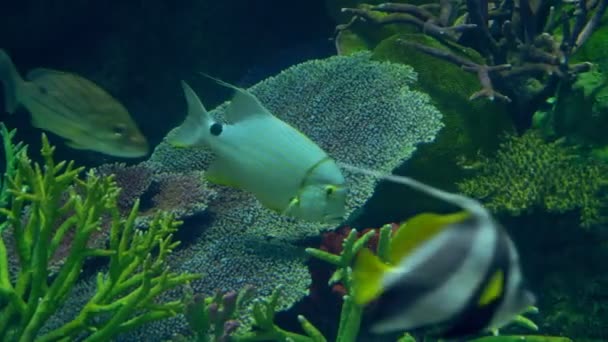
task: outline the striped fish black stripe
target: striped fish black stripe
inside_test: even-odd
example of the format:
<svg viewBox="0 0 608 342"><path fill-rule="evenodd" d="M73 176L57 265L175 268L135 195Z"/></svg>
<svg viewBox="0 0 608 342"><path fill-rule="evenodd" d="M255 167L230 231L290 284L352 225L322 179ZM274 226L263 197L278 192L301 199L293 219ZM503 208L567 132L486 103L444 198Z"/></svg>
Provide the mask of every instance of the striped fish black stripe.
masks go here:
<svg viewBox="0 0 608 342"><path fill-rule="evenodd" d="M442 336L446 338L469 335L478 332L487 328L493 317L505 298L506 288L510 275L511 277L510 252L508 242L508 238L503 228L499 227L496 231L498 235L493 248L494 252L491 263L484 276L484 280L480 286L475 290L474 294L468 304L458 316L449 329L442 333ZM502 290L499 296L493 301L487 305L481 306L478 303L482 294L492 277L498 271L502 271L504 275L501 286Z"/></svg>
<svg viewBox="0 0 608 342"><path fill-rule="evenodd" d="M410 308L415 306L420 299L428 296L432 296L437 287L447 282L455 270L459 269L467 258L471 250L470 246L479 228L472 218L462 222L453 224L449 229L456 229L458 233L456 239L446 239L437 249L434 254L412 269L410 273L412 276L405 277L395 286L382 293L380 309L374 316L375 321L380 322L402 314ZM424 324L416 328L424 328L428 324ZM428 325L434 325L436 322L429 322Z"/></svg>

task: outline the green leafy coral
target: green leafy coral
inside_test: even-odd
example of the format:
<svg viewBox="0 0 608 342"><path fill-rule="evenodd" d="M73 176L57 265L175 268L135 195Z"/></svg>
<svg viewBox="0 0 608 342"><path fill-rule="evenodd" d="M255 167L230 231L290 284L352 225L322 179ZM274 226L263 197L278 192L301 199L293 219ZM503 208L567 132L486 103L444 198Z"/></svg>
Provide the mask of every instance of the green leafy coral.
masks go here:
<svg viewBox="0 0 608 342"><path fill-rule="evenodd" d="M607 182L604 176L608 168L603 164L578 154L574 148L567 146L561 141L545 142L538 132L531 130L520 136L509 136L493 158L485 158L467 167L474 169L478 174L459 183L458 187L463 193L483 200L485 205L494 212L503 212L515 215L538 208L553 212L562 213L574 210L580 210L580 222L582 227L588 227L607 221L603 214L602 195L606 189Z"/></svg>
<svg viewBox="0 0 608 342"><path fill-rule="evenodd" d="M8 254L4 235L0 242L0 341L51 341L80 339L87 341L107 341L121 333L151 321L169 317L183 310L181 301L158 303L154 300L160 293L197 278L193 275L172 273L165 264L165 258L179 243L172 241L172 233L176 231L179 224L169 215L161 214L156 217L145 232L136 230L133 224L139 207L136 202L128 218L122 218L115 204L120 190L111 177L98 177L93 172L81 177L83 169L75 167L73 162L54 162L53 149L43 135L42 155L44 164L33 163L25 153L13 154L14 172L7 177L9 200L0 210L0 214L6 221L6 230L12 232L15 255ZM74 319L52 330L41 330L65 301L79 277L86 259L94 256L110 258L108 271L97 275L97 290ZM66 238L70 240L69 254L58 272L51 277L48 268L50 259ZM89 248L87 243L93 232L105 228L111 230L108 248ZM10 141L13 135L4 130L5 150L23 151ZM11 272L8 261L9 257L18 257L20 268L15 272Z"/></svg>

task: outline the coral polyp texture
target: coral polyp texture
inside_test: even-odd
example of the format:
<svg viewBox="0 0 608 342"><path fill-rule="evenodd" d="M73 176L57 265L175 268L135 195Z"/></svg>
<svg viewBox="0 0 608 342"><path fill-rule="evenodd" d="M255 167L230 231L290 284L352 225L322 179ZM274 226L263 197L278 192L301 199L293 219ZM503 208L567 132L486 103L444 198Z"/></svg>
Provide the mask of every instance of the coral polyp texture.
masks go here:
<svg viewBox="0 0 608 342"><path fill-rule="evenodd" d="M144 194L151 184L153 174L152 170L143 163L136 165L128 166L124 163L111 163L109 164L104 164L96 168L96 173L105 176L114 175L114 179L121 189L117 203L121 211L128 211L138 198Z"/></svg>
<svg viewBox="0 0 608 342"><path fill-rule="evenodd" d="M604 177L608 168L605 164L576 154L576 150L565 145L563 141L545 142L538 132L531 130L520 137L512 136L508 137L494 157L482 159L474 168L478 174L458 184L460 190L466 194L483 200L485 205L491 210L516 215L538 208L551 212L563 213L568 211L580 210L580 226L587 227L606 222L604 198L607 184Z"/></svg>
<svg viewBox="0 0 608 342"><path fill-rule="evenodd" d="M210 189L202 171L173 172L167 171L159 171L154 164L144 162L139 164L127 166L123 163L105 164L97 167L96 172L102 175L114 175L115 179L121 190L118 201L119 208L124 211L131 207L136 200L141 199L140 212L137 219L138 226L145 226L152 217L160 211L170 212L178 219L183 219L203 213L209 204L215 197L215 191Z"/></svg>

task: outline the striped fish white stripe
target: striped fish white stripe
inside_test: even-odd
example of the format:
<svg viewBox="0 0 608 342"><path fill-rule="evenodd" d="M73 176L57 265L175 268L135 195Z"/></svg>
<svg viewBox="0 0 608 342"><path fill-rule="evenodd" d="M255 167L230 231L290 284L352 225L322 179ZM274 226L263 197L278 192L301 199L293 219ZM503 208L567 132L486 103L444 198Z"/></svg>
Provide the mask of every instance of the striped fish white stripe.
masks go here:
<svg viewBox="0 0 608 342"><path fill-rule="evenodd" d="M444 322L454 318L467 307L476 289L480 286L484 279L485 271L489 268L495 246L497 242L497 235L494 229L487 227L474 227L472 239L468 241L458 234L463 234L462 230L455 227L448 228L431 241L424 245L420 252L415 252L421 257L426 256L428 261L426 266L439 267L436 263L450 262L450 252L457 256L455 249L466 250L463 260L451 260L452 264L460 266L450 273L445 275L445 279L437 279L438 283L434 284L427 284L430 291L413 301L411 305L403 308L400 314L379 322L373 326L372 330L376 332L403 331ZM417 273L431 272L433 270L418 268ZM411 274L410 277L424 277L424 274Z"/></svg>

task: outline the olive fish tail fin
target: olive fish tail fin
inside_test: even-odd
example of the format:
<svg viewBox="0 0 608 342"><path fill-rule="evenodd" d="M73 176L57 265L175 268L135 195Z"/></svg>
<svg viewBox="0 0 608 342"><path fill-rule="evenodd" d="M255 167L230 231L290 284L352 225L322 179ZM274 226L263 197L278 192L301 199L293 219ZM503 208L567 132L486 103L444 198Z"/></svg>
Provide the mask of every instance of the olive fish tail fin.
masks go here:
<svg viewBox="0 0 608 342"><path fill-rule="evenodd" d="M385 273L390 270L390 266L385 264L376 255L366 248L361 250L357 256L353 268L353 273L354 301L360 305L364 305L379 297L383 290L382 285L382 280Z"/></svg>
<svg viewBox="0 0 608 342"><path fill-rule="evenodd" d="M18 92L21 84L25 82L21 77L9 55L2 49L0 49L0 81L3 85L4 93L5 110L11 114L15 112L19 104L18 99Z"/></svg>
<svg viewBox="0 0 608 342"><path fill-rule="evenodd" d="M209 128L213 123L209 114L194 91L185 81L181 82L187 104L187 116L183 123L170 133L166 140L175 147L188 147L201 144L210 135Z"/></svg>

